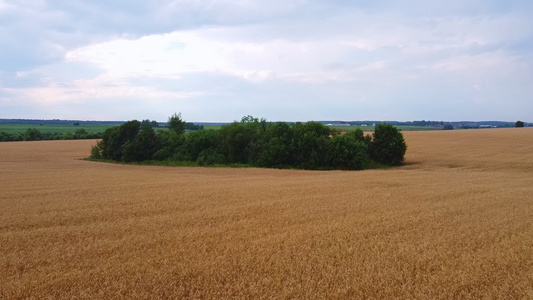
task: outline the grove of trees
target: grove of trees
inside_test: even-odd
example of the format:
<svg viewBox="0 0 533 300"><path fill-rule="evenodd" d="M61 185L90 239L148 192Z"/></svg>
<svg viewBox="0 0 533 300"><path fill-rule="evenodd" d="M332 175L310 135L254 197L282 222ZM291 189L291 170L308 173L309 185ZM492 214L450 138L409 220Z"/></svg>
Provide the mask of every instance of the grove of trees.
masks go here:
<svg viewBox="0 0 533 300"><path fill-rule="evenodd" d="M173 114L168 121L169 130L156 132L151 125L134 120L106 130L102 138L91 150L91 158L129 162L152 161L169 161L192 162L199 165L230 164L241 164L262 167L310 169L337 169L356 170L377 167L381 165L402 165L407 147L403 136L394 126L387 124L379 124L372 135L366 135L359 129L343 133L317 122L297 123L292 125L282 122L269 122L249 116L243 117L240 122L234 122L217 130L200 130L186 133L186 122L182 120L180 114Z"/></svg>

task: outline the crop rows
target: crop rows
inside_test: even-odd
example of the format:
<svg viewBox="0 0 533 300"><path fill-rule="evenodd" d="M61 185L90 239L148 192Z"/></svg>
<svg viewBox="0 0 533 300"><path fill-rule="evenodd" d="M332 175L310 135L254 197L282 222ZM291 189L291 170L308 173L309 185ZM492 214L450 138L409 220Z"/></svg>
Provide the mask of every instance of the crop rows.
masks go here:
<svg viewBox="0 0 533 300"><path fill-rule="evenodd" d="M264 298L343 299L349 298L480 299L532 299L533 292L533 130L513 129L413 132L404 133L408 147L405 166L381 170L353 171L308 171L298 170L167 167L109 164L82 160L96 141L0 142L0 299L43 298L175 298L214 299L235 298L258 299Z"/></svg>

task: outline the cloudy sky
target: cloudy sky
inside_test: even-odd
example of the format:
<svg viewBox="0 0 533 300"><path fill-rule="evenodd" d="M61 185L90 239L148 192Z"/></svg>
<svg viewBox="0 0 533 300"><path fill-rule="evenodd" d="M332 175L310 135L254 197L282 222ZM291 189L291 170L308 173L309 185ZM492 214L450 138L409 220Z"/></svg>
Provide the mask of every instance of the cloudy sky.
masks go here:
<svg viewBox="0 0 533 300"><path fill-rule="evenodd" d="M273 121L342 120L474 120L533 121L533 1L493 0L436 1L430 0L327 0L91 0L0 0L0 118L107 120L153 119L164 122L173 112L180 112L187 121L234 121L248 114Z"/></svg>

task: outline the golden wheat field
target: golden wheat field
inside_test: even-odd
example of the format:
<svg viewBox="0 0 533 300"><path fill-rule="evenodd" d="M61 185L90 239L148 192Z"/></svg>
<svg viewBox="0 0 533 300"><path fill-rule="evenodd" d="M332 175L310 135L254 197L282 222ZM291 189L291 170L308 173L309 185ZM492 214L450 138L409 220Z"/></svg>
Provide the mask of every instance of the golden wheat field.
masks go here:
<svg viewBox="0 0 533 300"><path fill-rule="evenodd" d="M408 147L405 166L384 170L350 171L305 171L299 170L162 167L112 164L84 161L95 141L0 142L0 298L5 299L73 299L165 298L184 299L462 299L533 299L533 128L483 130L404 132Z"/></svg>

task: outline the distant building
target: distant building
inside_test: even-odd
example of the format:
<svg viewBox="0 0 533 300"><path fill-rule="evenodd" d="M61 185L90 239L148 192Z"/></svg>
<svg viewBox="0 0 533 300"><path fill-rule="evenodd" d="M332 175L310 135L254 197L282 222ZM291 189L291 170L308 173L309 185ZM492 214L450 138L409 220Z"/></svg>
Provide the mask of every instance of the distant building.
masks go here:
<svg viewBox="0 0 533 300"><path fill-rule="evenodd" d="M334 124L330 123L325 125L328 126L338 126L347 127L352 125L349 123L338 123Z"/></svg>

